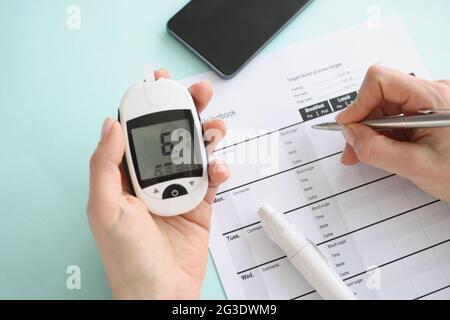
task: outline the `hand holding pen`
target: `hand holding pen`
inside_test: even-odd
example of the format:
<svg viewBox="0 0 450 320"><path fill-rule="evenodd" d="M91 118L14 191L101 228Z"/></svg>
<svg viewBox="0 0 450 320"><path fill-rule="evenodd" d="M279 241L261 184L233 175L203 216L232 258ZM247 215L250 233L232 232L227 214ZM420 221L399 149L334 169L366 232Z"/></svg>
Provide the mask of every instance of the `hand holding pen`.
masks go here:
<svg viewBox="0 0 450 320"><path fill-rule="evenodd" d="M435 125L424 125L423 119L430 120L431 115L433 123L439 122L441 127L449 119L450 111L450 81L435 82L421 79L390 69L377 66L369 69L356 100L336 118L335 129L341 129L347 142L342 158L342 163L346 165L352 165L361 161L373 166L399 175L408 179L430 194L442 200L450 202L450 127L430 128ZM380 125L380 120L369 122L365 125L359 122L369 119L378 119L401 114L417 118L391 118L390 122L396 122L395 127L409 127L404 125L405 121L413 120L415 129L381 131L370 128L371 123ZM432 110L424 113L424 108ZM385 125L387 119L382 119Z"/></svg>

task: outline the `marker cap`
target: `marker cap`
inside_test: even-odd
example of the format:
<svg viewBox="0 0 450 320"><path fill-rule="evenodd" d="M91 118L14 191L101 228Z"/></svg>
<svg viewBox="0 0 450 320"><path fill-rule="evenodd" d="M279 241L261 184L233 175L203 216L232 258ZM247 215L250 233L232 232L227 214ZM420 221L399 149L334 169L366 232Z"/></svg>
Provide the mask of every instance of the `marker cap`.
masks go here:
<svg viewBox="0 0 450 320"><path fill-rule="evenodd" d="M286 254L289 259L296 255L296 254L310 243L308 241L282 213L275 211L270 205L266 204L258 210L258 211L263 227L268 235Z"/></svg>

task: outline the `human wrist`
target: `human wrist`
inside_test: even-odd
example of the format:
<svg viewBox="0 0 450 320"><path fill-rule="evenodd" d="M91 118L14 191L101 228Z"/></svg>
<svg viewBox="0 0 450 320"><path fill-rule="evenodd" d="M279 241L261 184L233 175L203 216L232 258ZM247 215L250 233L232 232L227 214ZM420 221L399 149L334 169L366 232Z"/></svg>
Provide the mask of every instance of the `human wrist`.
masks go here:
<svg viewBox="0 0 450 320"><path fill-rule="evenodd" d="M112 296L114 300L166 300L175 299L172 295L167 292L162 292L159 290L155 290L152 288L136 288L123 287L119 288L112 289Z"/></svg>

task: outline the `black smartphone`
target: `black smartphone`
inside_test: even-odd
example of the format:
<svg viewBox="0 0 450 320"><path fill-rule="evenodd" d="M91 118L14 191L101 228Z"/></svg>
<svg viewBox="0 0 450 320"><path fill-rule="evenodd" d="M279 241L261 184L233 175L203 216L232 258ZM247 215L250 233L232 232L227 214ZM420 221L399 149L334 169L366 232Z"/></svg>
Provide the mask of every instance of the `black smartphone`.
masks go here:
<svg viewBox="0 0 450 320"><path fill-rule="evenodd" d="M208 64L221 76L228 79L235 75L273 38L296 16L313 0L192 0L168 21L167 27L168 31Z"/></svg>

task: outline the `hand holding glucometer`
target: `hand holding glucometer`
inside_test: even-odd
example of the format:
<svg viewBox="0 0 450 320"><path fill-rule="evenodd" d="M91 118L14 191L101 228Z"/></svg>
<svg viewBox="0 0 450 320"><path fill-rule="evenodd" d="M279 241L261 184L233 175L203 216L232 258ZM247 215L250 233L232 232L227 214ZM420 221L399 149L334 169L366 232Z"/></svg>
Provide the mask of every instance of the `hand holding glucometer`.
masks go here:
<svg viewBox="0 0 450 320"><path fill-rule="evenodd" d="M168 135L163 134L163 129L197 132L199 123L194 121L197 116L208 104L212 96L212 88L208 82L201 82L189 87L189 95L185 95L187 90L182 88L176 93L184 99L176 100L183 104L176 108L165 111L184 110L183 116L174 118L169 113L154 123L145 123L134 126L137 131L129 134L140 143L149 143L148 148L151 152L148 159L136 159L138 166L140 161L149 161L141 164L142 170L139 175L143 181L160 177L159 183L171 185L178 179L188 179L187 194L163 200L156 199L156 203L166 203L170 206L159 212L160 206L152 207L153 198L149 198L148 203L137 197L133 196L134 186L129 184L123 162L127 147L126 136L130 130L124 124L125 118L132 122L136 117L129 113L121 118L121 123L111 119L105 120L100 142L91 159L90 189L88 208L89 222L103 260L114 298L121 299L197 299L200 295L201 287L205 272L208 255L208 243L211 213L211 206L218 188L229 176L228 168L224 163L214 162L202 167L201 177L189 168L180 167L183 177L155 174L156 167L170 158L162 154L174 149L168 142ZM181 215L166 217L156 214L167 213L174 214L193 206L194 201L188 200L182 205L176 202L171 208L172 199L189 199L195 186L190 187L189 182L192 177L197 182L199 191L203 196L193 209ZM214 120L203 124L203 131L213 130L221 133L212 144L216 144L221 136L225 136L225 124L220 120ZM181 86L168 80L168 71L161 70L156 73L156 84L160 79L163 86ZM144 94L144 84L140 83L134 88ZM165 99L161 99L161 107L175 107L173 103L162 103ZM143 112L147 114L157 110L149 107ZM195 103L195 109L191 109L190 95ZM207 189L205 195L202 183L206 182ZM152 95L148 101L156 101ZM158 211L149 211L149 207ZM136 106L143 102L136 101Z"/></svg>

